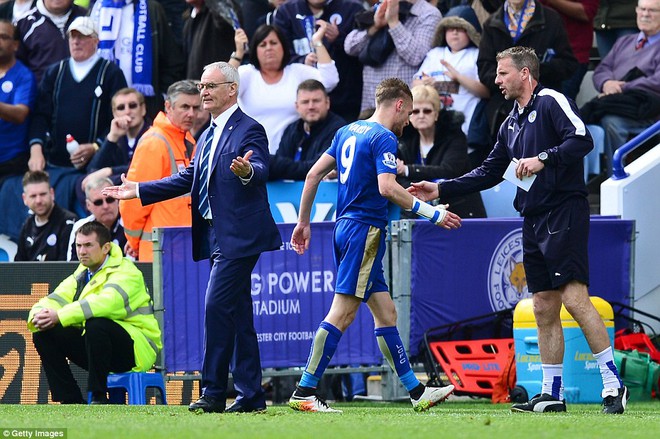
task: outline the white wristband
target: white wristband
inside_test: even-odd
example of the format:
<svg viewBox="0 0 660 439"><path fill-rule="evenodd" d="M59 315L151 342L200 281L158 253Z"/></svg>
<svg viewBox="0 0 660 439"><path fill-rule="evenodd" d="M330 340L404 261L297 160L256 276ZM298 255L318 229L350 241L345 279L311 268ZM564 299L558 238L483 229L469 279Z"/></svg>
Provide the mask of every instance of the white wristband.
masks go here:
<svg viewBox="0 0 660 439"><path fill-rule="evenodd" d="M445 217L447 213L444 205L432 206L420 200L413 196L413 201L411 211L419 216L429 219L433 223L437 225L441 224Z"/></svg>

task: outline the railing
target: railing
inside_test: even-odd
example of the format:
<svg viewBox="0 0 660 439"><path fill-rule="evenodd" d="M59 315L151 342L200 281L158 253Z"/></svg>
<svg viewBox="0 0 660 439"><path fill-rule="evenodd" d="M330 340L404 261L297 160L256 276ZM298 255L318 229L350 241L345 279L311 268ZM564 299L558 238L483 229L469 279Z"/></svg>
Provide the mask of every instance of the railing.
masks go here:
<svg viewBox="0 0 660 439"><path fill-rule="evenodd" d="M634 138L620 147L614 152L613 159L613 174L612 179L617 180L623 179L629 176L624 170L623 161L626 155L660 132L660 121L658 121L642 132Z"/></svg>

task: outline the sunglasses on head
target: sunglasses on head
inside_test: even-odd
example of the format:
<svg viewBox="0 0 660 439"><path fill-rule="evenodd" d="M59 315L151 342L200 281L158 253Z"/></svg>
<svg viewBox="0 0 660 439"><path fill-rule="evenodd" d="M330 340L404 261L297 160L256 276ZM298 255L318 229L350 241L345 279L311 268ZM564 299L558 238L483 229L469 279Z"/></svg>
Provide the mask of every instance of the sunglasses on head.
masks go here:
<svg viewBox="0 0 660 439"><path fill-rule="evenodd" d="M89 200L93 203L92 204L98 207L103 205L104 201L109 205L114 203L117 200L113 197L109 197L98 199L93 201Z"/></svg>
<svg viewBox="0 0 660 439"><path fill-rule="evenodd" d="M434 110L427 108L425 108L421 110L419 109L414 109L412 110L412 114L416 115L420 113L420 110L423 114L427 115L432 113L433 111Z"/></svg>
<svg viewBox="0 0 660 439"><path fill-rule="evenodd" d="M127 104L129 109L135 109L142 104L135 102L131 102ZM118 111L122 111L125 110L126 106L125 104L120 104L116 106L116 110Z"/></svg>

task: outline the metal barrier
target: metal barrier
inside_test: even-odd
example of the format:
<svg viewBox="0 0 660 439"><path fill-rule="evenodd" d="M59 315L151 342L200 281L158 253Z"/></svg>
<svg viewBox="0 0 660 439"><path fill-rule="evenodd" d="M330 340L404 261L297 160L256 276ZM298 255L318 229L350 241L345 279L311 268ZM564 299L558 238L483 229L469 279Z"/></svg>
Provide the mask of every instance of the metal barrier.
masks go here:
<svg viewBox="0 0 660 439"><path fill-rule="evenodd" d="M651 126L640 133L631 140L620 147L614 152L613 159L613 174L612 179L617 180L623 179L629 176L624 169L623 160L626 155L660 132L660 121L658 121Z"/></svg>

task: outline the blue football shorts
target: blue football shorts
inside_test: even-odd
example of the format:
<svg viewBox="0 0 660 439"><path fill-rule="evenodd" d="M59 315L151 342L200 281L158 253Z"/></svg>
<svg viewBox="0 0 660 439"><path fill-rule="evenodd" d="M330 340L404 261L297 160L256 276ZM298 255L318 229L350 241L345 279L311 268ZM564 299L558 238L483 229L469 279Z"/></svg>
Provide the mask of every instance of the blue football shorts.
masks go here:
<svg viewBox="0 0 660 439"><path fill-rule="evenodd" d="M373 292L388 292L388 287L384 277L382 262L385 251L385 240L386 234L385 230L368 224L349 219L342 219L336 222L333 235L334 253L335 263L337 267L336 293L356 296L366 303Z"/></svg>

